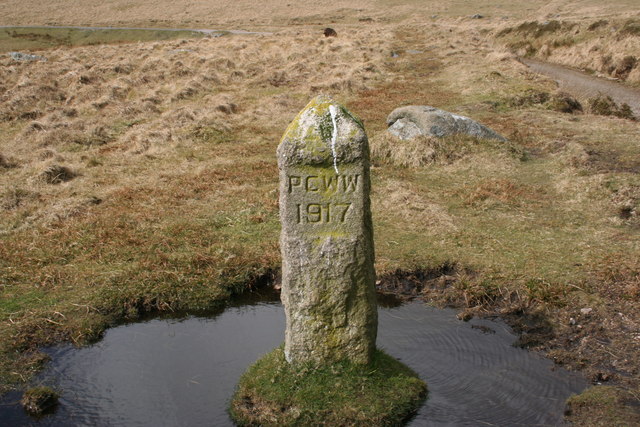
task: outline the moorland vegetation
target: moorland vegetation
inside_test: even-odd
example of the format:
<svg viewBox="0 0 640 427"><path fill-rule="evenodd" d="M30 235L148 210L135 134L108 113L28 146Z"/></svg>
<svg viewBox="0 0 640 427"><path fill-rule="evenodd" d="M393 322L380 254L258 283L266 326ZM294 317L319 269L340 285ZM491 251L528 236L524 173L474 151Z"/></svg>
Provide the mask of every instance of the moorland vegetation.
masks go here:
<svg viewBox="0 0 640 427"><path fill-rule="evenodd" d="M154 311L207 310L276 277L279 268L276 146L288 123L314 95L324 92L344 104L364 121L373 151L372 198L379 290L460 308L460 318L496 314L506 318L521 334L519 345L541 351L561 365L583 372L591 382L603 384L571 400L571 420L578 425L632 425L638 420L640 343L640 128L636 120L591 112L588 100L578 100L584 108L564 110L552 101L563 98L553 81L535 73L517 60L519 54L587 69L635 86L639 83L640 10L635 1L616 0L603 5L591 0L568 1L487 2L469 9L469 2L361 1L342 9L325 2L273 2L270 15L254 9L248 1L195 2L188 10L177 3L100 1L70 15L66 0L34 6L31 1L8 1L0 5L0 25L101 25L259 30L270 34L246 34L78 46L72 42L28 48L48 61L17 61L5 54L0 59L0 390L23 384L47 360L37 347L61 341L83 344L97 339L107 327ZM507 144L458 137L401 142L387 136L385 118L396 107L413 104L433 106L472 117L508 137ZM339 37L325 38L321 30L330 25Z"/></svg>

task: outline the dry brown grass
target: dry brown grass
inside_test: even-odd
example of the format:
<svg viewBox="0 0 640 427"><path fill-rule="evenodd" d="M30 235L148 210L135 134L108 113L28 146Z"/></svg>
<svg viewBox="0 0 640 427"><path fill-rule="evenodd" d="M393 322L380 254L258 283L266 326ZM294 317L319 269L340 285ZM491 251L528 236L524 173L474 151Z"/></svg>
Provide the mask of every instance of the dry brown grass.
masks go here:
<svg viewBox="0 0 640 427"><path fill-rule="evenodd" d="M378 134L370 141L371 153L374 163L379 162L385 162L404 167L416 167L428 165L436 161L437 153L433 147L437 142L437 138L418 138L406 141L402 141L392 135L385 133Z"/></svg>
<svg viewBox="0 0 640 427"><path fill-rule="evenodd" d="M37 186L33 189L40 197L29 203L25 202L5 216L0 227L4 233L17 227L16 218L21 217L33 225L35 217L46 218L48 209L56 210L57 201L66 199L73 193L76 197L108 199L111 192L135 179L137 185L153 185L162 171L148 165L154 162L175 171L187 167L192 159L208 156L214 145L234 142L242 147L248 141L265 137L250 134L249 128L281 129L304 101L296 93L346 93L367 88L382 77L377 63L386 52L385 41L365 42L373 35L367 31L356 31L335 39L326 39L312 32L291 32L274 37L240 37L167 43L148 43L135 46L107 46L50 51L48 63L15 63L6 58L0 69L6 89L1 92L0 127L11 131L0 144L3 155L3 173L0 179L6 183L29 183L57 163L81 176L71 182L71 174L59 174L48 182L68 181L63 187ZM218 155L209 161L233 161L234 156ZM199 142L196 146L190 145L193 138ZM273 135L272 144L279 136Z"/></svg>
<svg viewBox="0 0 640 427"><path fill-rule="evenodd" d="M116 25L126 23L145 23L160 26L177 23L194 25L207 25L266 24L290 21L304 23L322 16L342 17L349 15L356 19L360 16L367 16L365 12L381 14L374 0L360 0L350 3L348 8L329 1L304 1L293 3L287 0L270 0L267 5L258 8L252 0L222 0L210 1L198 0L188 4L168 1L141 1L134 3L122 0L94 1L85 2L81 8L75 8L73 15L66 12L70 6L67 0L57 0L45 5L40 4L34 9L33 5L14 1L3 3L0 15L4 16L2 23L7 25L55 23L59 24L92 25Z"/></svg>
<svg viewBox="0 0 640 427"><path fill-rule="evenodd" d="M546 21L525 21L516 25L510 24L496 32L498 39L504 42L519 56L532 56L548 61L591 71L597 74L622 80L636 85L640 83L640 67L638 55L640 48L640 30L636 31L636 27L640 28L640 19L636 10L630 10L623 18L603 19L596 17L589 19L585 17Z"/></svg>
<svg viewBox="0 0 640 427"><path fill-rule="evenodd" d="M375 191L374 200L379 209L388 212L389 217L398 218L402 218L403 222L422 230L427 234L434 235L453 232L457 231L456 221L454 217L448 213L445 206L434 202L427 197L409 183L393 179L389 179L384 183L384 187L380 188Z"/></svg>
<svg viewBox="0 0 640 427"><path fill-rule="evenodd" d="M498 142L490 140L479 140L461 135L455 135L444 138L440 138L428 136L422 136L408 140L401 140L386 132L377 133L370 141L371 153L374 164L389 164L404 167L419 167L438 163L443 164L452 163L479 151L493 150L498 156L513 157L522 157L524 153L521 148L509 142Z"/></svg>
<svg viewBox="0 0 640 427"><path fill-rule="evenodd" d="M124 0L90 1L83 3L83 7L74 9L73 15L66 12L70 6L68 0L57 0L44 4L10 0L0 5L0 24L9 25L60 24L73 25L139 25L168 26L172 25L198 27L208 26L230 28L241 26L253 27L279 25L325 25L331 23L367 23L402 19L406 17L427 17L434 14L470 14L467 1L461 0L451 0L446 4L433 0L428 2L413 0L396 1L358 0L345 4L328 1L308 1L271 0L262 7L257 7L253 0L218 0L210 1L200 0L187 4L165 0L157 1L144 0L133 3ZM499 14L507 10L520 14L522 9L501 2L476 8L474 12ZM538 0L539 5L547 2Z"/></svg>
<svg viewBox="0 0 640 427"><path fill-rule="evenodd" d="M253 28L265 26L298 25L326 25L330 23L367 25L371 23L405 20L423 22L439 17L451 17L468 20L471 15L480 14L489 19L499 20L503 17L515 19L533 19L544 20L559 16L563 18L584 19L637 14L638 6L636 0L616 0L605 5L595 0L554 1L534 0L525 3L515 2L493 1L470 5L467 0L449 0L445 2L434 0L359 0L343 4L326 0L320 1L305 0L294 2L287 0L270 0L259 8L252 0L197 0L187 4L165 0L142 0L134 3L123 0L87 0L81 8L70 5L69 0L54 0L45 4L31 0L23 1L9 0L0 4L0 25L100 25L123 26L142 25L158 27L176 26L197 28L209 26L231 28L242 26ZM472 20L474 26L479 25L477 21ZM73 6L73 13L67 12Z"/></svg>

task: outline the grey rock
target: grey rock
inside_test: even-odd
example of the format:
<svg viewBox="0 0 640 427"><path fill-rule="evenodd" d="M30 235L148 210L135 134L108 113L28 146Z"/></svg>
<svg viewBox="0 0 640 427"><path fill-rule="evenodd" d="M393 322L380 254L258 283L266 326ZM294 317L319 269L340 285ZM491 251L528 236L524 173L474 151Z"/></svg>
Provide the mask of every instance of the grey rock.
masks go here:
<svg viewBox="0 0 640 427"><path fill-rule="evenodd" d="M292 364L304 362L321 365L343 360L368 364L374 352L377 330L373 236L369 194L370 190L368 141L362 124L347 109L328 98L320 96L311 101L298 115L287 129L277 150L280 179L280 203L282 267L282 299L286 312L285 357Z"/></svg>
<svg viewBox="0 0 640 427"><path fill-rule="evenodd" d="M483 19L484 17L483 15L479 14L475 14L470 17L472 19Z"/></svg>
<svg viewBox="0 0 640 427"><path fill-rule="evenodd" d="M18 52L10 52L9 54L12 59L16 61L41 61L46 62L47 58L37 55Z"/></svg>
<svg viewBox="0 0 640 427"><path fill-rule="evenodd" d="M178 49L174 49L169 51L169 53L191 53L196 52L192 49L180 48Z"/></svg>
<svg viewBox="0 0 640 427"><path fill-rule="evenodd" d="M412 139L416 137L424 134L420 127L416 124L408 119L404 118L400 118L391 125L388 130L393 134L403 140Z"/></svg>
<svg viewBox="0 0 640 427"><path fill-rule="evenodd" d="M407 106L398 108L391 112L387 119L388 131L392 134L401 139L410 139L420 135L443 137L456 134L464 134L483 139L495 139L506 142L506 138L489 128L467 117L458 115L429 106Z"/></svg>

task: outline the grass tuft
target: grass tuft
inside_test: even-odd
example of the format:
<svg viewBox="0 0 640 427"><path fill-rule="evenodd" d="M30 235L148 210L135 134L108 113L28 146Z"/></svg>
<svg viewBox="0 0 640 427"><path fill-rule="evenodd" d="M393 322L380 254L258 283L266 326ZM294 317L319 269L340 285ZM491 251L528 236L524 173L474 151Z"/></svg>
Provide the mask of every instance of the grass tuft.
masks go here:
<svg viewBox="0 0 640 427"><path fill-rule="evenodd" d="M21 403L25 410L30 413L38 415L47 411L57 404L59 394L51 388L44 386L39 386L27 390L24 394Z"/></svg>
<svg viewBox="0 0 640 427"><path fill-rule="evenodd" d="M50 184L57 184L69 181L76 177L76 173L69 168L65 166L59 165L50 165L41 175L44 181Z"/></svg>
<svg viewBox="0 0 640 427"><path fill-rule="evenodd" d="M421 136L407 140L401 140L391 135L387 132L377 134L370 140L371 153L374 164L388 164L397 166L414 168L421 167L436 163L441 164L448 164L475 153L486 151L491 151L505 154L512 157L524 159L525 155L524 150L515 143L486 139L479 139L463 135L457 135L441 138L429 136Z"/></svg>
<svg viewBox="0 0 640 427"><path fill-rule="evenodd" d="M580 425L584 427L599 427L603 426L612 427L625 427L636 425L640 418L640 414L637 407L629 406L628 402L636 401L637 397L632 393L609 386L592 386L582 393L569 398L567 402L567 417L569 421L580 421Z"/></svg>
<svg viewBox="0 0 640 427"><path fill-rule="evenodd" d="M413 371L378 349L371 364L361 365L344 362L318 368L305 365L293 366L286 362L282 346L260 359L242 377L231 404L230 414L239 425L287 426L298 425L367 425L384 426L399 425L416 411L426 396L426 385Z"/></svg>
<svg viewBox="0 0 640 427"><path fill-rule="evenodd" d="M624 23L624 25L620 32L622 34L630 36L640 36L640 20L636 20L632 19Z"/></svg>
<svg viewBox="0 0 640 427"><path fill-rule="evenodd" d="M637 120L628 104L619 105L609 96L598 95L600 96L594 97L589 99L589 111L593 114L608 116L613 116L630 120Z"/></svg>

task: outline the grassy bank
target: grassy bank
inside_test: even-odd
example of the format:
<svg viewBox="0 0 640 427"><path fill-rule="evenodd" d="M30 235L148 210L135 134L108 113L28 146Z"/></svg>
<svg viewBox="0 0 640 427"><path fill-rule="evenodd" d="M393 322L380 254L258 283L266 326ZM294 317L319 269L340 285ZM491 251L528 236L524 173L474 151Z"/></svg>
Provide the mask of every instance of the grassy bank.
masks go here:
<svg viewBox="0 0 640 427"><path fill-rule="evenodd" d="M586 70L591 73L627 82L635 86L640 86L640 59L637 54L640 49L640 20L637 16L631 15L625 18L615 17L586 19L582 17L577 19L535 21L524 21L516 25L510 24L496 32L496 38L502 42L517 55L525 57L533 57Z"/></svg>
<svg viewBox="0 0 640 427"><path fill-rule="evenodd" d="M425 384L412 370L378 349L370 365L355 365L346 362L338 363L323 368L301 367L294 368L285 360L283 349L279 348L259 359L242 377L232 402L230 411L233 418L239 425L262 425L285 426L317 424L320 419L325 425L364 425L387 426L402 425L403 421L413 414L424 400L427 392Z"/></svg>
<svg viewBox="0 0 640 427"><path fill-rule="evenodd" d="M589 379L638 395L639 268L640 131L636 122L613 117L558 112L538 94L555 95L555 83L530 72L494 37L504 23L496 19L477 20L462 16L414 23L410 17L391 24L378 20L336 25L339 37L326 40L316 26L297 25L270 35L50 49L47 62L18 62L0 57L0 317L0 371L3 390L26 378L43 363L36 346L61 340L83 343L97 338L106 326L151 311L196 310L215 306L279 268L276 146L288 122L317 93L332 95L363 119L374 151L372 203L378 272L384 289L421 296L435 304L454 304L467 316L498 312L526 333L521 344L544 351L567 368L583 370ZM475 118L509 138L510 144L499 145L461 138L404 144L387 138L385 118L395 107L412 104L431 105Z"/></svg>
<svg viewBox="0 0 640 427"><path fill-rule="evenodd" d="M0 29L0 53L12 51L25 51L38 50L62 47L73 47L114 43L122 43L145 42L159 40L170 40L205 37L203 33L185 30L181 31L148 30L144 29L85 29L63 28L8 27Z"/></svg>

